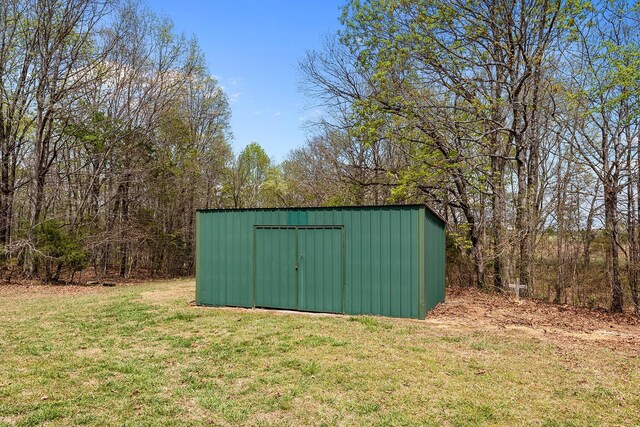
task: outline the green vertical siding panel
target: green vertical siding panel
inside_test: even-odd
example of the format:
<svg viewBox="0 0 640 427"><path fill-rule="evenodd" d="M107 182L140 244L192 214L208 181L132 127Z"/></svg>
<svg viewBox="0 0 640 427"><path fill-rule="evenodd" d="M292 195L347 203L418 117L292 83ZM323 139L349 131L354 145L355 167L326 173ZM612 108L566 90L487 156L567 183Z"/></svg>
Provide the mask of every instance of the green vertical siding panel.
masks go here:
<svg viewBox="0 0 640 427"><path fill-rule="evenodd" d="M239 267L243 273L245 288L246 298L243 305L251 307L255 305L254 294L254 260L253 251L255 244L255 236L254 225L256 220L256 216L255 212L247 212L247 214L242 216L242 228L241 232L245 241L243 247L243 257Z"/></svg>
<svg viewBox="0 0 640 427"><path fill-rule="evenodd" d="M434 308L437 304L444 301L445 295L445 231L442 223L435 215L427 211L426 220L426 280L427 312Z"/></svg>
<svg viewBox="0 0 640 427"><path fill-rule="evenodd" d="M239 239L237 239L233 229L235 220L238 216L227 216L226 218L224 234L226 241L226 250L224 255L225 281L225 300L229 302L232 305L236 305L237 301L235 301L234 295L235 287L239 286L241 278L239 272L236 272L234 264L235 258L234 249Z"/></svg>
<svg viewBox="0 0 640 427"><path fill-rule="evenodd" d="M374 266L371 256L371 237L372 233L371 224L371 209L363 209L360 213L362 242L360 248L360 256L362 260L361 264L362 268L361 279L361 283L359 297L361 304L361 313L372 314L373 312L371 306L371 281L372 270Z"/></svg>
<svg viewBox="0 0 640 427"><path fill-rule="evenodd" d="M217 214L214 218L209 218L209 231L212 236L211 240L207 245L211 250L211 254L209 258L212 270L209 276L209 281L214 288L210 294L210 303L216 305L224 305L224 302L221 297L224 284L223 279L223 273L221 267L221 259L222 255L218 252L224 251L224 243L220 231L222 227L221 219Z"/></svg>
<svg viewBox="0 0 640 427"><path fill-rule="evenodd" d="M240 245L242 240L241 237L236 234L235 225L239 217L235 215L233 216L228 216L226 226L225 235L227 239L227 250L225 256L226 278L226 301L229 301L231 305L239 305L235 295L238 294L237 288L242 285L241 282L241 274L236 268L238 260L237 259L236 247Z"/></svg>
<svg viewBox="0 0 640 427"><path fill-rule="evenodd" d="M213 261L216 267L216 275L214 279L217 286L217 292L214 292L212 296L212 301L217 305L223 305L227 303L224 297L226 293L225 291L226 286L225 267L225 255L227 251L226 244L226 235L223 231L225 228L225 218L220 216L216 219L215 224L211 224L214 228L215 242L221 249L220 253L216 252Z"/></svg>
<svg viewBox="0 0 640 427"><path fill-rule="evenodd" d="M379 262L381 258L381 232L380 211L373 211L371 214L371 224L370 245L371 253L370 280L369 285L371 304L370 308L372 314L381 314L381 292L380 288L381 280L381 263Z"/></svg>
<svg viewBox="0 0 640 427"><path fill-rule="evenodd" d="M347 245L348 249L347 254L347 268L349 272L349 276L347 294L347 309L350 314L360 314L355 304L357 303L357 298L353 299L357 295L355 291L359 285L360 275L360 261L355 248L359 244L358 237L360 233L358 221L354 220L359 215L355 209L346 213L347 220L344 226L348 229Z"/></svg>
<svg viewBox="0 0 640 427"><path fill-rule="evenodd" d="M418 266L416 262L416 244L418 236L416 233L415 222L414 220L416 211L403 211L404 220L403 223L403 240L407 254L402 258L402 270L406 276L402 302L402 317L409 317L416 318L418 314L414 303L417 299L417 293L418 287L417 274Z"/></svg>
<svg viewBox="0 0 640 427"><path fill-rule="evenodd" d="M200 220L202 213L200 212L196 212L195 226L196 228L196 259L195 263L196 273L196 283L202 283L203 265L203 259L202 259L204 251L202 245L203 242L202 237L202 225ZM204 304L203 297L203 292L206 288L202 286L196 286L196 304Z"/></svg>
<svg viewBox="0 0 640 427"><path fill-rule="evenodd" d="M426 291L426 283L425 270L426 258L425 249L426 237L425 233L426 221L426 208L421 208L418 213L416 220L418 232L417 231L418 239L418 249L417 253L418 271L418 318L423 319L426 315L427 300Z"/></svg>
<svg viewBox="0 0 640 427"><path fill-rule="evenodd" d="M354 313L351 304L351 297L353 278L353 264L352 259L353 259L351 250L352 246L352 239L353 227L352 220L352 211L345 211L340 214L338 214L336 219L341 219L344 225L346 237L345 248L345 258L348 260L345 267L345 285L344 296L345 300L344 305L345 312L350 313Z"/></svg>
<svg viewBox="0 0 640 427"><path fill-rule="evenodd" d="M296 259L296 233L295 229L262 229L258 228L255 233L256 237L256 306L292 309L296 309L296 275L294 267Z"/></svg>
<svg viewBox="0 0 640 427"><path fill-rule="evenodd" d="M361 278L361 260L356 249L361 243L360 238L361 231L359 221L354 221L354 217L358 216L358 211L353 210L345 213L346 221L345 227L349 230L347 244L347 258L348 260L347 267L349 274L346 302L347 302L347 312L353 314L360 314L360 305L357 296Z"/></svg>
<svg viewBox="0 0 640 427"><path fill-rule="evenodd" d="M233 280L234 275L230 274L228 285L229 298L228 299L232 305L238 305L241 293L240 290L243 286L243 275L239 268L240 261L243 256L241 249L242 243L242 236L240 236L240 226L241 216L237 215L232 215L230 219L230 227L231 235L229 253L230 255L229 264L231 272L238 272L237 280Z"/></svg>
<svg viewBox="0 0 640 427"><path fill-rule="evenodd" d="M234 264L234 271L237 271L240 279L239 285L235 287L234 297L236 301L236 305L253 305L252 296L252 274L250 274L250 269L243 268L244 265L252 265L252 252L253 244L252 227L247 228L247 214L240 216L235 216L234 227L234 234L239 237L235 239L237 243L234 252L236 258Z"/></svg>
<svg viewBox="0 0 640 427"><path fill-rule="evenodd" d="M357 240L358 243L353 245L353 250L358 258L360 267L358 274L359 279L354 285L354 302L357 302L358 310L358 314L370 314L370 302L369 295L371 290L367 288L370 286L371 262L369 253L370 239L370 224L367 209L359 208L354 214L352 218L352 223L360 225L353 231L359 233Z"/></svg>
<svg viewBox="0 0 640 427"><path fill-rule="evenodd" d="M207 219L207 228L206 232L208 233L206 246L209 250L207 255L206 266L211 269L208 273L206 281L210 290L208 299L208 303L214 305L224 305L220 297L222 291L221 289L223 285L222 280L222 273L220 267L220 255L218 252L224 249L219 231L220 227L220 221L218 215L214 213L213 217L209 216L202 217Z"/></svg>
<svg viewBox="0 0 640 427"><path fill-rule="evenodd" d="M411 216L411 212L405 211L399 211L400 222L399 220L400 232L399 231L400 240L400 270L400 302L399 311L401 317L410 317L411 293L411 288L416 286L411 281L411 248L410 244L412 239L410 231L410 222L408 218Z"/></svg>
<svg viewBox="0 0 640 427"><path fill-rule="evenodd" d="M403 232L405 248L407 253L403 258L403 270L406 276L402 305L402 317L416 317L417 315L413 309L414 304L412 303L417 297L414 293L417 289L417 280L415 272L417 269L414 256L414 243L417 237L413 225L414 211L404 211Z"/></svg>
<svg viewBox="0 0 640 427"><path fill-rule="evenodd" d="M355 313L360 314L367 314L364 309L363 294L363 288L365 285L366 275L366 271L370 266L364 256L365 233L367 232L366 225L362 209L359 209L352 214L353 218L352 223L357 225L353 238L352 251L354 255L354 259L357 260L357 267L356 271L357 275L354 281L352 299L355 309L356 307Z"/></svg>
<svg viewBox="0 0 640 427"><path fill-rule="evenodd" d="M238 212L198 212L198 235L197 239L198 249L197 261L198 303L212 305L236 305L249 307L253 305L253 225L256 215L254 211Z"/></svg>
<svg viewBox="0 0 640 427"><path fill-rule="evenodd" d="M238 235L242 237L242 243L239 249L239 261L236 267L241 275L242 287L239 291L239 300L243 306L254 306L253 293L253 254L254 240L253 219L254 213L248 212L244 215L240 216Z"/></svg>
<svg viewBox="0 0 640 427"><path fill-rule="evenodd" d="M215 243L220 250L215 252L215 255L212 259L212 263L214 264L215 274L213 281L215 282L217 292L213 292L212 297L212 302L217 305L223 305L227 302L224 299L224 294L226 285L224 267L224 257L227 250L226 245L225 233L221 232L225 227L225 218L217 215L217 217L212 225Z"/></svg>
<svg viewBox="0 0 640 427"><path fill-rule="evenodd" d="M231 269L229 265L229 246L233 237L231 233L229 233L229 223L232 219L231 216L221 216L218 224L218 238L221 240L223 251L219 254L218 259L219 266L221 273L221 282L220 293L217 300L218 304L233 303L228 299L229 295L228 289L229 283L232 279L230 276Z"/></svg>
<svg viewBox="0 0 640 427"><path fill-rule="evenodd" d="M390 277L388 282L386 283L387 293L390 299L390 315L396 317L401 317L400 306L400 293L398 292L400 285L400 268L401 246L400 225L397 213L392 210L390 218L390 258Z"/></svg>
<svg viewBox="0 0 640 427"><path fill-rule="evenodd" d="M207 219L206 233L208 234L206 238L206 246L208 250L205 264L210 270L206 280L210 290L207 303L215 305L224 305L220 297L223 285L222 278L222 273L220 267L220 257L219 250L223 249L221 237L219 231L221 225L217 214L214 219L208 216L202 217Z"/></svg>
<svg viewBox="0 0 640 427"><path fill-rule="evenodd" d="M381 258L379 260L381 267L381 272L380 276L381 280L380 289L380 297L382 304L381 314L387 316L391 316L391 295L387 284L392 281L391 264L391 255L392 251L391 244L391 214L389 210L382 210L380 213L381 222L380 235Z"/></svg>
<svg viewBox="0 0 640 427"><path fill-rule="evenodd" d="M215 243L220 249L220 252L216 251L212 261L214 263L215 273L213 281L216 282L216 288L217 292L214 292L212 296L212 302L217 305L223 305L227 303L224 298L226 284L224 267L225 263L224 256L227 251L225 233L223 233L225 226L225 218L218 214L214 224L212 224Z"/></svg>
<svg viewBox="0 0 640 427"><path fill-rule="evenodd" d="M311 311L330 312L343 312L342 301L342 229L337 228L327 229L307 229L301 228L297 230L298 246L298 256L300 264L298 275L299 309Z"/></svg>
<svg viewBox="0 0 640 427"><path fill-rule="evenodd" d="M211 239L207 243L207 245L210 249L210 255L208 260L211 267L208 282L212 288L209 297L209 303L215 305L224 305L225 301L221 297L224 284L221 266L221 256L220 252L224 251L223 241L220 233L221 225L221 219L217 213L214 218L209 218L208 231L211 235Z"/></svg>
<svg viewBox="0 0 640 427"><path fill-rule="evenodd" d="M412 256L412 272L413 276L412 281L418 285L412 288L412 298L411 302L412 306L412 318L420 318L419 302L421 293L420 291L421 283L423 283L420 278L420 257L419 257L421 236L422 236L419 225L419 219L423 217L423 213L419 210L413 212L412 219L411 217L413 234L416 238L411 240L413 249ZM418 304L414 303L418 300Z"/></svg>
<svg viewBox="0 0 640 427"><path fill-rule="evenodd" d="M234 300L234 288L240 285L240 273L235 271L234 264L235 259L234 248L238 241L233 229L233 225L237 216L226 216L224 235L226 240L226 250L224 255L225 281L225 300L229 302L229 304L234 305L238 302Z"/></svg>
<svg viewBox="0 0 640 427"><path fill-rule="evenodd" d="M314 309L318 311L322 311L325 301L326 269L331 267L326 265L324 243L325 234L323 230L312 229L310 230L299 230L298 234L304 241L305 245L300 247L300 256L305 250L305 255L304 264L309 264L313 266L313 272L307 277L306 284L310 285L308 294L311 295L311 301L307 301L310 310ZM300 307L304 309L307 307Z"/></svg>
<svg viewBox="0 0 640 427"><path fill-rule="evenodd" d="M202 283L204 273L207 269L203 269L204 263L203 257L205 256L205 252L210 252L204 250L203 243L204 243L201 216L204 215L200 212L195 212L196 218L195 222L196 226L196 250L195 257L196 283ZM204 305L204 293L206 292L206 288L202 286L196 286L196 304Z"/></svg>

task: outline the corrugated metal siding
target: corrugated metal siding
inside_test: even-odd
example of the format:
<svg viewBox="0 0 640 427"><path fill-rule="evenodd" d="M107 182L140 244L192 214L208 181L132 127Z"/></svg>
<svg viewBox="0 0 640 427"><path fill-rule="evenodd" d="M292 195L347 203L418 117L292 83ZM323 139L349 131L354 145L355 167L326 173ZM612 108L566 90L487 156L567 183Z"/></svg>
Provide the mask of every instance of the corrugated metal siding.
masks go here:
<svg viewBox="0 0 640 427"><path fill-rule="evenodd" d="M323 225L344 227L344 312L352 314L377 314L386 316L419 318L424 316L423 307L431 307L429 294L437 289L439 277L433 278L427 286L423 277L436 270L430 263L430 256L438 256L444 260L444 240L436 236L443 235L442 225L425 223L425 211L422 206L395 207L322 209L206 211L197 213L197 303L207 305L228 305L254 307L254 258L259 248L254 248L254 226L286 226ZM430 233L434 233L435 240L431 241ZM426 241L427 250L421 246ZM443 245L437 250L440 240Z"/></svg>
<svg viewBox="0 0 640 427"><path fill-rule="evenodd" d="M258 228L255 232L255 305L261 307L269 307L291 309L297 309L296 274L295 266L296 260L296 229Z"/></svg>
<svg viewBox="0 0 640 427"><path fill-rule="evenodd" d="M309 311L340 313L344 311L343 294L343 228L297 228L297 235L298 287L298 309Z"/></svg>
<svg viewBox="0 0 640 427"><path fill-rule="evenodd" d="M426 229L425 238L426 236L426 284L427 312L434 308L437 304L444 301L445 297L445 230L440 219L427 210L425 219Z"/></svg>
<svg viewBox="0 0 640 427"><path fill-rule="evenodd" d="M427 312L426 281L426 247L425 249L426 241L426 208L421 208L417 222L418 232L418 282L419 318L424 318Z"/></svg>

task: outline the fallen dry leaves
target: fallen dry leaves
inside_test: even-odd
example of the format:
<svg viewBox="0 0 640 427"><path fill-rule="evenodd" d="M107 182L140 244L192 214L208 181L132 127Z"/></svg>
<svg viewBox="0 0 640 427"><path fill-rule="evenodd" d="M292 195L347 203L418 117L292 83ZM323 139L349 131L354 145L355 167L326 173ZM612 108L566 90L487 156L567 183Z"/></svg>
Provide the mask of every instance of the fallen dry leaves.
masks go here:
<svg viewBox="0 0 640 427"><path fill-rule="evenodd" d="M44 284L38 281L32 281L22 280L24 281L10 283L0 282L0 297L19 296L32 297L71 294L78 294L96 292L103 292L115 288L112 286L103 286L103 283L116 283L112 280L103 280L96 284ZM149 282L148 281L136 280L129 280L125 283L117 282L115 287L119 287L130 286Z"/></svg>
<svg viewBox="0 0 640 427"><path fill-rule="evenodd" d="M456 323L481 329L492 328L505 328L519 330L554 340L566 340L575 342L596 340L606 346L613 349L640 351L640 318L629 313L613 314L601 309L597 310L552 303L531 299L515 299L515 297L490 293L468 288L451 288L447 290L446 301L431 312L427 318L428 322L449 324Z"/></svg>

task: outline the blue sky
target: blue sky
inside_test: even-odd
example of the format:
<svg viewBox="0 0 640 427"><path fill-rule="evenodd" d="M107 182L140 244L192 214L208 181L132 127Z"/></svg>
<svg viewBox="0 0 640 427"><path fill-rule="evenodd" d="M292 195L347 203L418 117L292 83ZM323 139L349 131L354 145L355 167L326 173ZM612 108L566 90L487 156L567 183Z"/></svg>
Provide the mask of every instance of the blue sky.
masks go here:
<svg viewBox="0 0 640 427"><path fill-rule="evenodd" d="M173 0L149 0L149 5L154 12L171 17L178 32L196 36L206 56L211 73L216 76L228 95L232 112L231 126L234 135L233 148L236 153L253 140L258 142L275 161L281 161L291 149L302 145L305 141L304 120L315 113L309 100L299 92L300 74L296 65L307 50L320 48L324 35L337 31L344 0Z"/></svg>

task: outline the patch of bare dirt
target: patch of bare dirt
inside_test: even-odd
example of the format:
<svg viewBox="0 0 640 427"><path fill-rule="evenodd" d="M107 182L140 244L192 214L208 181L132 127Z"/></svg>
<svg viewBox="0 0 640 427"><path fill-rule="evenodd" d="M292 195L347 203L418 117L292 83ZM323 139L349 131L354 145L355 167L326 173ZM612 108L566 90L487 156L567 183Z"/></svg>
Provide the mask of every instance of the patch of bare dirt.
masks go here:
<svg viewBox="0 0 640 427"><path fill-rule="evenodd" d="M566 305L554 304L539 300L529 299L519 299L509 296L487 293L477 289L451 288L447 290L445 303L441 304L428 315L427 321L432 323L469 325L480 328L494 327L504 329L518 330L542 337L578 342L598 342L612 349L632 349L640 351L640 318L628 313L613 314L602 310L594 310Z"/></svg>
<svg viewBox="0 0 640 427"><path fill-rule="evenodd" d="M167 289L155 289L141 293L139 301L142 301L146 303L156 304L160 304L179 299L183 299L189 301L194 298L195 290L195 286L193 280L185 281L178 280L175 281L175 285ZM189 302L190 306L191 302Z"/></svg>
<svg viewBox="0 0 640 427"><path fill-rule="evenodd" d="M94 358L98 356L100 356L105 352L100 348L96 347L88 348L84 347L78 350L77 350L75 354L80 357Z"/></svg>

